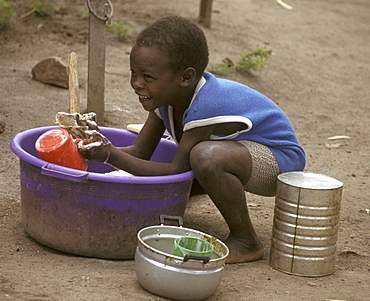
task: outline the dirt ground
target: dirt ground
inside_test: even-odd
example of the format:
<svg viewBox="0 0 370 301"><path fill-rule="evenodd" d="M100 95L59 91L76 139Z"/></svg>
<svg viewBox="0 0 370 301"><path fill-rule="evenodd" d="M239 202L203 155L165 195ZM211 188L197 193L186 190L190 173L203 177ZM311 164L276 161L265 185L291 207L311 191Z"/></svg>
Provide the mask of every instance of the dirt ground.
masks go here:
<svg viewBox="0 0 370 301"><path fill-rule="evenodd" d="M208 300L340 300L355 301L370 300L370 134L370 99L368 90L370 69L370 1L364 0L287 0L294 10L283 9L273 0L266 1L254 0L214 0L211 28L203 28L209 42L211 64L217 64L227 57L236 61L240 53L264 46L274 51L263 71L248 74L232 73L226 77L251 86L273 99L289 116L307 153L307 171L321 173L337 178L344 183L335 271L331 276L310 278L290 275L272 269L269 265L270 242L273 218L274 199L247 195L252 219L265 247L265 258L257 262L227 265L218 289ZM55 112L68 110L69 90L41 83L31 79L31 70L38 61L51 56L59 56L66 62L69 52L75 51L79 58L82 106L86 108L86 93L88 48L87 43L88 21L81 18L80 10L84 3L70 0L58 1L50 1L57 9L46 17L32 16L13 19L9 29L0 32L0 119L6 122L5 131L0 134L0 300L166 300L143 290L137 281L132 260L107 260L69 255L48 248L31 239L24 231L21 224L21 203L19 177L19 161L9 148L10 141L17 133L29 129L53 124ZM126 128L127 124L144 122L146 114L129 86L128 54L131 43L121 43L110 33L106 43L106 63L105 122L109 127ZM129 0L125 1L112 1L115 9L113 22L123 21L137 32L157 18L170 14L177 14L197 21L200 1ZM203 231L222 239L228 234L226 224L207 196L190 198L184 217L185 226ZM27 12L26 1L16 0L18 17ZM331 141L327 138L345 134L349 139Z"/></svg>

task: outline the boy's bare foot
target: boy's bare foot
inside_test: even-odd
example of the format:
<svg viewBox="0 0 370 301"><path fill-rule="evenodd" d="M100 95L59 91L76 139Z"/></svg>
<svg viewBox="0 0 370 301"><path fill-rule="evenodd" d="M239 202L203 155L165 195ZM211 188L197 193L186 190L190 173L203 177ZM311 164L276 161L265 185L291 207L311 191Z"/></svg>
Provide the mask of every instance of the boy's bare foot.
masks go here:
<svg viewBox="0 0 370 301"><path fill-rule="evenodd" d="M259 241L251 243L251 241L247 239L243 239L237 238L231 235L223 242L228 246L229 250L229 255L226 259L226 263L230 264L231 263L237 263L254 261L262 259L264 255L263 244Z"/></svg>

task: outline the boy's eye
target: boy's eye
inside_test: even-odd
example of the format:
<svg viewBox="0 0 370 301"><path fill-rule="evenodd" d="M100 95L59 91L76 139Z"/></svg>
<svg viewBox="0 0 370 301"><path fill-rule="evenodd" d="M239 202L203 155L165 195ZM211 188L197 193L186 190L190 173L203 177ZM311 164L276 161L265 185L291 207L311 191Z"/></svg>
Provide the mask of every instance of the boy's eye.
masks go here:
<svg viewBox="0 0 370 301"><path fill-rule="evenodd" d="M150 79L153 77L147 74L144 74L144 78L146 79Z"/></svg>

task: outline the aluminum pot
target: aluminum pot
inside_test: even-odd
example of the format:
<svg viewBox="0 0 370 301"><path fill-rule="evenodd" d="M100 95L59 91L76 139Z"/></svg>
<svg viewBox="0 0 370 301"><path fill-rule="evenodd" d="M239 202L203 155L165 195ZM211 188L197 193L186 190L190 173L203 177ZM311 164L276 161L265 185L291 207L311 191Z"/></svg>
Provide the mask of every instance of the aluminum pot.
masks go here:
<svg viewBox="0 0 370 301"><path fill-rule="evenodd" d="M229 253L227 246L215 237L199 231L182 227L182 221L181 217L177 217L161 215L161 225L148 227L139 231L138 236L138 244L135 255L135 270L139 283L147 290L157 295L174 300L202 300L207 298L213 294L217 288L221 280L226 258ZM194 255L187 255L183 258L172 254L174 246L174 240L182 236L190 236L200 238L213 244L214 250L211 257ZM174 226L164 225L164 221L167 219L178 219L179 226Z"/></svg>

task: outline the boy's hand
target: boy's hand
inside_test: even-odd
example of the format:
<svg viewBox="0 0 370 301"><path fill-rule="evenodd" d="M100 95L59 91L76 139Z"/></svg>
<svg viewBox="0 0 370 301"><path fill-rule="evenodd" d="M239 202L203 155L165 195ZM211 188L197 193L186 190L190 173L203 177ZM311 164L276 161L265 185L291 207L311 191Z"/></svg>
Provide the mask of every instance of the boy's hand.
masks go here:
<svg viewBox="0 0 370 301"><path fill-rule="evenodd" d="M77 147L80 153L87 159L91 161L102 162L106 163L109 157L109 151L107 150L107 146L111 145L111 142L100 132L96 130L88 130L84 132L88 137L88 139L80 140L77 143Z"/></svg>

